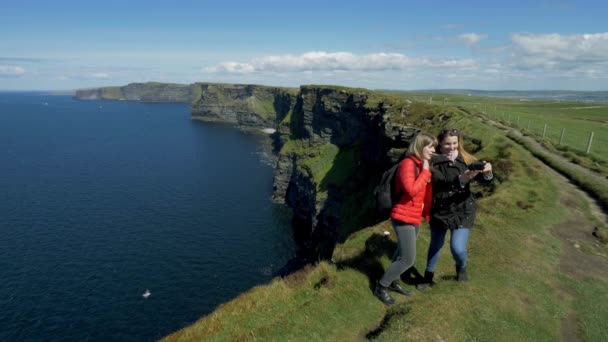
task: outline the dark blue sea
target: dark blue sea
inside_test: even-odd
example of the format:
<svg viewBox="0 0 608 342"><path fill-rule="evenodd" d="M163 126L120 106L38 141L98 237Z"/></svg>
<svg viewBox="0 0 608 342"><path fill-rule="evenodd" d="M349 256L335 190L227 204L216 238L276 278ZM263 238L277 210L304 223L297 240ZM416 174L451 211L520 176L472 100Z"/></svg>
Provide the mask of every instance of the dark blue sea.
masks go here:
<svg viewBox="0 0 608 342"><path fill-rule="evenodd" d="M54 96L32 93L0 93L0 341L119 341L140 341L155 340L187 325L255 285L266 283L294 254L290 216L285 208L271 202L273 166L267 154L268 137L243 132L225 125L191 121L188 104L159 104L116 101L77 101L68 96ZM147 289L152 294L146 299L141 296Z"/></svg>

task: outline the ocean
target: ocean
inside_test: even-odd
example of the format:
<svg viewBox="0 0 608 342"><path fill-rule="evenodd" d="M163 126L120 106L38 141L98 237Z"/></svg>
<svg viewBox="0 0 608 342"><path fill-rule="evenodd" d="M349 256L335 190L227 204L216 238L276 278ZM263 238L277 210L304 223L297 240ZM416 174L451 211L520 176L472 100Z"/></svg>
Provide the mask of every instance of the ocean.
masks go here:
<svg viewBox="0 0 608 342"><path fill-rule="evenodd" d="M67 341L144 341L155 340L192 323L218 306L256 285L267 283L295 254L289 209L271 202L273 163L268 154L268 136L243 132L231 126L190 120L189 104L145 103L118 101L77 101L68 96L52 96L39 93L0 93L0 263L0 341Z"/></svg>

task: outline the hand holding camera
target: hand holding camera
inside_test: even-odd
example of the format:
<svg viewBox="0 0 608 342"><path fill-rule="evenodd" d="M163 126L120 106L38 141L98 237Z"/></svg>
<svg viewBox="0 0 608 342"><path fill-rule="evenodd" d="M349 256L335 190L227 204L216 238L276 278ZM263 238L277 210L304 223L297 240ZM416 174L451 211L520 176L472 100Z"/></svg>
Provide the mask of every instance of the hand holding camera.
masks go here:
<svg viewBox="0 0 608 342"><path fill-rule="evenodd" d="M492 172L492 165L489 163L485 161L476 161L468 165L468 170L465 171L463 175L463 179L467 182L476 177L479 173L483 172L485 174L491 174Z"/></svg>
<svg viewBox="0 0 608 342"><path fill-rule="evenodd" d="M468 165L468 169L472 171L484 171L484 170L486 163L485 161L476 161Z"/></svg>

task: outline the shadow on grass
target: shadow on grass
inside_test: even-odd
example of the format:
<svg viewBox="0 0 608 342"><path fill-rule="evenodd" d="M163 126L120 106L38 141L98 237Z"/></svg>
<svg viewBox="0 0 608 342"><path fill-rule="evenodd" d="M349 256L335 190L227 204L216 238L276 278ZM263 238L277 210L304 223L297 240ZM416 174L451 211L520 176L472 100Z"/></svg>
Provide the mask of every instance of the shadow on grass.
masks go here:
<svg viewBox="0 0 608 342"><path fill-rule="evenodd" d="M380 234L374 233L365 242L365 250L358 255L335 263L338 270L342 270L349 268L357 270L368 277L368 286L371 292L373 292L377 282L381 278L385 271L380 259L384 257L392 258L397 247L397 243ZM406 315L410 312L410 308L404 304L396 304L388 308L384 316L377 326L365 333L365 340L375 340L389 327L392 322ZM412 267L402 274L401 279L408 284L413 285L423 278L416 268Z"/></svg>
<svg viewBox="0 0 608 342"><path fill-rule="evenodd" d="M365 242L365 250L358 255L351 258L339 261L335 263L338 270L349 268L357 270L368 277L368 284L370 291L373 291L377 282L383 275L385 270L380 260L384 256L392 258L397 248L397 244L393 241L380 234L374 233ZM415 285L420 282L423 278L422 274L414 266L404 272L401 276L402 281L409 285Z"/></svg>
<svg viewBox="0 0 608 342"><path fill-rule="evenodd" d="M447 281L457 281L457 276L454 274L450 275L444 275L440 277L442 280Z"/></svg>
<svg viewBox="0 0 608 342"><path fill-rule="evenodd" d="M368 340L374 340L378 338L391 323L395 319L400 318L408 314L411 310L410 308L403 305L395 305L389 309L380 323L377 327L368 332L364 337Z"/></svg>

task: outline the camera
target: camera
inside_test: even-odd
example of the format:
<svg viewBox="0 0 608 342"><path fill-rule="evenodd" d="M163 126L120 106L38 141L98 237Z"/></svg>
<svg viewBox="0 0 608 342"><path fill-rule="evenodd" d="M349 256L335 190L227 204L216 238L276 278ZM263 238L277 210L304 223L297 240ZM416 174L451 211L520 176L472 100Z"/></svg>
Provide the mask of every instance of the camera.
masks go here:
<svg viewBox="0 0 608 342"><path fill-rule="evenodd" d="M486 162L484 161L476 161L468 165L468 169L472 171L480 171L484 169Z"/></svg>

